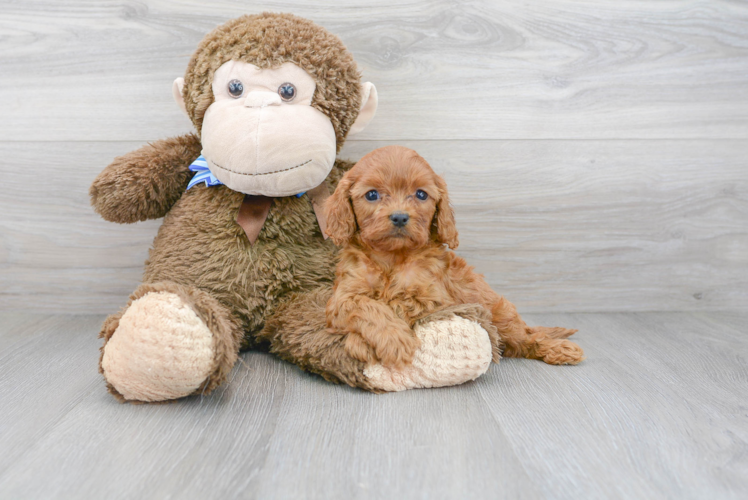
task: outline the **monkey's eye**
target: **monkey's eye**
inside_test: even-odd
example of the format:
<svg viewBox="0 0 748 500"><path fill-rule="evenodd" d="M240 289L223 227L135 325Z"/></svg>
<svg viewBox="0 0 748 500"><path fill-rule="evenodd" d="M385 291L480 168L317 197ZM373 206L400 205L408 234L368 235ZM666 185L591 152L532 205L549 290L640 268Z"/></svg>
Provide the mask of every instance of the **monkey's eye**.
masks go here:
<svg viewBox="0 0 748 500"><path fill-rule="evenodd" d="M379 193L375 190L371 190L365 194L365 196L366 200L371 201L375 201L379 199Z"/></svg>
<svg viewBox="0 0 748 500"><path fill-rule="evenodd" d="M293 84L289 83L283 83L278 89L278 93L283 101L290 101L294 99L296 95L296 88Z"/></svg>
<svg viewBox="0 0 748 500"><path fill-rule="evenodd" d="M416 197L420 200L425 200L428 198L428 194L424 191L419 189L419 190L416 191Z"/></svg>
<svg viewBox="0 0 748 500"><path fill-rule="evenodd" d="M243 85L241 81L237 79L232 79L228 84L227 88L230 95L235 98L241 97L244 90Z"/></svg>

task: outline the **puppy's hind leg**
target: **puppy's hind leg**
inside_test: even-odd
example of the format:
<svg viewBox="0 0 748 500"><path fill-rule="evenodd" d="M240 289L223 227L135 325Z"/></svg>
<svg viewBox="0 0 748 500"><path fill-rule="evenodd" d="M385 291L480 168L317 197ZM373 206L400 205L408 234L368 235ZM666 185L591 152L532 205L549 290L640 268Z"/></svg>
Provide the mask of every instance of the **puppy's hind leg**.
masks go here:
<svg viewBox="0 0 748 500"><path fill-rule="evenodd" d="M559 365L565 364L574 365L585 359L584 352L580 346L573 342L563 339L542 338L537 340L533 352L533 358L542 360L546 363L550 364Z"/></svg>
<svg viewBox="0 0 748 500"><path fill-rule="evenodd" d="M500 336L505 346L504 351L504 357L521 357L541 360L549 364L577 364L584 359L584 352L578 345L565 339L577 331L558 327L528 327L517 312L513 304L502 297L491 307L493 325L497 327Z"/></svg>

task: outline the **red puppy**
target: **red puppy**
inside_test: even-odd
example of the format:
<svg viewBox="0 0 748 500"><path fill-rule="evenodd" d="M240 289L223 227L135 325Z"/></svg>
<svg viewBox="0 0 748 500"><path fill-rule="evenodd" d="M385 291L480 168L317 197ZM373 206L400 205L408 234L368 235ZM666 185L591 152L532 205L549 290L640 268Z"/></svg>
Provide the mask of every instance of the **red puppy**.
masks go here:
<svg viewBox="0 0 748 500"><path fill-rule="evenodd" d="M493 339L494 359L498 360L502 346L504 356L540 359L550 364L575 364L584 359L583 351L577 344L565 339L576 331L564 328L528 327L510 302L494 292L480 275L460 257L445 247L457 248L458 237L445 183L415 151L399 146L388 146L369 153L347 172L326 204L328 233L337 245L342 247L333 294L326 308L328 327L347 332L346 349L351 356L366 362L378 361L387 366L399 367L410 363L420 343L411 328L418 319L446 307L461 304L480 304L491 312L492 319L501 339Z"/></svg>

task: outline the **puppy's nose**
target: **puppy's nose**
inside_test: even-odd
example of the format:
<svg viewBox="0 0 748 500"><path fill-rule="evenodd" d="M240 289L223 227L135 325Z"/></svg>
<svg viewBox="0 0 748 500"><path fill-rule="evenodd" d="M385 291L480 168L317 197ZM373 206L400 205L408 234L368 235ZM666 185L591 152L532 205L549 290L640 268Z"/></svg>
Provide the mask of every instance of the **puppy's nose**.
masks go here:
<svg viewBox="0 0 748 500"><path fill-rule="evenodd" d="M392 213L389 218L396 227L404 227L408 223L409 217L408 213L400 212Z"/></svg>

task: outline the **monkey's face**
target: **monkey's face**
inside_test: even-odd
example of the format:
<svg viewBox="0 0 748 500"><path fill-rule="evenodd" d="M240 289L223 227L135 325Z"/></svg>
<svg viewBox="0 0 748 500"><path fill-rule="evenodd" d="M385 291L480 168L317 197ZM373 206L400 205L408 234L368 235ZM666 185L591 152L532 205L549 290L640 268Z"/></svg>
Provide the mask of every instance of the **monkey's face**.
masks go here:
<svg viewBox="0 0 748 500"><path fill-rule="evenodd" d="M307 191L321 184L332 169L336 154L336 136L330 118L311 106L316 86L314 79L305 71L293 63L287 62L276 68L262 69L248 63L233 60L225 63L215 72L212 84L214 101L205 112L201 136L204 156L212 173L231 189L248 194L277 197L293 195Z"/></svg>

